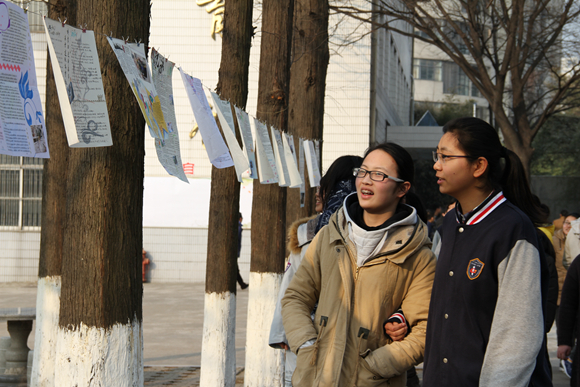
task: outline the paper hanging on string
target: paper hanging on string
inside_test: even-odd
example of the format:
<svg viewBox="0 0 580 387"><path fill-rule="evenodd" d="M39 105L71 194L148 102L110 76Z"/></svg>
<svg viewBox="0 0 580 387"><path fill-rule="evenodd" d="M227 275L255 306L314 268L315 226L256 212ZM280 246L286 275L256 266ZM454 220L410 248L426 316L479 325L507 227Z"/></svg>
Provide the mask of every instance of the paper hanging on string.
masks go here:
<svg viewBox="0 0 580 387"><path fill-rule="evenodd" d="M0 2L0 14L2 18L0 25L0 94L2 98L0 105L0 154L29 157L49 158L49 152L46 129L37 83L32 43L29 30L28 17L21 8L9 2Z"/></svg>
<svg viewBox="0 0 580 387"><path fill-rule="evenodd" d="M236 106L234 106L236 116L241 133L242 140L245 152L245 154L249 164L250 174L250 178L254 179L258 179L258 174L255 155L255 150L250 121L248 114L244 111Z"/></svg>
<svg viewBox="0 0 580 387"><path fill-rule="evenodd" d="M272 126L270 126L272 138L272 143L274 150L274 152L280 187L288 187L290 184L290 179L286 163L284 149L281 136L280 131L276 129Z"/></svg>
<svg viewBox="0 0 580 387"><path fill-rule="evenodd" d="M305 205L305 187L306 183L305 176L305 163L304 150L303 139L299 137L298 145L299 143L299 170L302 181L302 183L300 186L300 206L302 209Z"/></svg>
<svg viewBox="0 0 580 387"><path fill-rule="evenodd" d="M249 166L248 162L237 140L235 132L235 125L233 116L231 110L231 104L227 101L221 100L217 94L210 91L210 94L216 111L231 155L234 162L237 177L239 182L242 182L242 174L248 170Z"/></svg>
<svg viewBox="0 0 580 387"><path fill-rule="evenodd" d="M189 180L186 177L182 162L180 148L179 135L176 121L172 80L172 77L175 64L152 48L151 55L152 81L158 95L165 123L167 127L167 135L162 138L154 138L155 147L158 159L166 171L170 174L189 184Z"/></svg>
<svg viewBox="0 0 580 387"><path fill-rule="evenodd" d="M81 148L110 146L113 144L110 124L95 39L93 31L79 29L48 18L43 18L58 97L68 144L70 147Z"/></svg>
<svg viewBox="0 0 580 387"><path fill-rule="evenodd" d="M317 156L315 151L315 147L313 142L308 140L304 140L304 148L306 163L308 171L310 183L310 187L316 187L320 185L320 178L321 178L319 169L318 164Z"/></svg>
<svg viewBox="0 0 580 387"><path fill-rule="evenodd" d="M225 168L235 165L227 147L220 133L208 102L200 80L185 73L180 68L180 73L197 123L210 161L216 168Z"/></svg>
<svg viewBox="0 0 580 387"><path fill-rule="evenodd" d="M160 101L152 81L150 72L145 53L145 48L144 44L127 43L119 39L108 37L109 42L130 85L139 105L148 127L151 136L160 139L167 139L169 131L165 122Z"/></svg>
<svg viewBox="0 0 580 387"><path fill-rule="evenodd" d="M286 133L282 133L282 139L285 157L286 164L290 178L290 184L289 184L291 188L299 188L302 182L297 165L296 155L294 148L293 136Z"/></svg>
<svg viewBox="0 0 580 387"><path fill-rule="evenodd" d="M256 140L256 149L259 178L261 184L272 184L278 182L278 175L274 153L266 125L257 119L252 117L250 122L253 126Z"/></svg>

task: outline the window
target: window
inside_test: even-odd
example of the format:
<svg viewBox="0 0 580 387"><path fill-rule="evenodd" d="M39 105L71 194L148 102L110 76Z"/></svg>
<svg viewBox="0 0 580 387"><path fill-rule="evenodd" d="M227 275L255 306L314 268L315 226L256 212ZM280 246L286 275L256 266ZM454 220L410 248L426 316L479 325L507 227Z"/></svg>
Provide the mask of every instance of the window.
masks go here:
<svg viewBox="0 0 580 387"><path fill-rule="evenodd" d="M447 94L453 94L466 96L481 97L478 89L456 63L452 62L444 62L443 67L443 92Z"/></svg>
<svg viewBox="0 0 580 387"><path fill-rule="evenodd" d="M42 184L43 164L43 160L38 158L18 157L0 155L0 226L16 227L20 229L26 227L40 227L41 220Z"/></svg>
<svg viewBox="0 0 580 387"><path fill-rule="evenodd" d="M413 77L416 79L438 81L442 81L442 62L433 60L421 59L413 59Z"/></svg>

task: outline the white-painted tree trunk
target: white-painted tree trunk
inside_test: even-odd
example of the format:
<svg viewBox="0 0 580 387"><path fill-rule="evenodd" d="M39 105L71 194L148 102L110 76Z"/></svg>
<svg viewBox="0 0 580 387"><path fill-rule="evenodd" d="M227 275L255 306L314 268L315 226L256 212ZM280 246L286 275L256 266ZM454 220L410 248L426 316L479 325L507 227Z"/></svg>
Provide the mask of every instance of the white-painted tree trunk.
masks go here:
<svg viewBox="0 0 580 387"><path fill-rule="evenodd" d="M55 361L60 306L61 282L61 276L51 276L47 277L39 278L37 287L36 322L35 339L33 357L33 365L30 382L30 387L54 387Z"/></svg>
<svg viewBox="0 0 580 387"><path fill-rule="evenodd" d="M284 386L284 360L283 351L271 348L268 344L269 334L282 277L282 273L258 273L250 272L247 327L246 332L246 351L244 387Z"/></svg>
<svg viewBox="0 0 580 387"><path fill-rule="evenodd" d="M108 328L89 327L83 324L73 329L59 327L56 355L55 386L74 386L83 387L104 386L127 387L139 387L144 385L143 368L143 334L141 324L136 317L125 325L117 324Z"/></svg>
<svg viewBox="0 0 580 387"><path fill-rule="evenodd" d="M204 320L202 344L201 370L200 379L200 386L209 387L234 387L236 376L235 330L236 316L236 295L230 292L222 293L206 293L204 307Z"/></svg>

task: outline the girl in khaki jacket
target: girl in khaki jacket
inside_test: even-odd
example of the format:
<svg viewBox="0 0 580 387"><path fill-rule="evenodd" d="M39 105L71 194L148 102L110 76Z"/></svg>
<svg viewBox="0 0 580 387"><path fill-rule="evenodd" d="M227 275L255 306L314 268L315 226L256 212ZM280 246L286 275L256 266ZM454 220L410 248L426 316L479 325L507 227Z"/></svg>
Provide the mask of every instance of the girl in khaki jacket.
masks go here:
<svg viewBox="0 0 580 387"><path fill-rule="evenodd" d="M282 316L290 349L297 354L297 364L292 380L293 386L405 386L407 369L422 361L427 317L435 266L435 258L431 251L426 225L419 219L414 208L400 202L410 189L414 176L413 160L405 149L395 144L385 143L368 149L361 167L354 169L357 193L347 197L342 208L332 216L328 225L320 230L312 242L282 301ZM392 342L384 332L383 327L386 320L401 306L412 330L402 341ZM317 302L314 324L309 314Z"/></svg>

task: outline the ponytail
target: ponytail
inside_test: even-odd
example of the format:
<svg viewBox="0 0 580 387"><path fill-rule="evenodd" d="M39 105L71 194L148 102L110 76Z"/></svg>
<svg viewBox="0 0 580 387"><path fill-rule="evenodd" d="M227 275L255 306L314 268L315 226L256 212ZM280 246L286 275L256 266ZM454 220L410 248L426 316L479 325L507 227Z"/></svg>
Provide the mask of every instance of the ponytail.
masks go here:
<svg viewBox="0 0 580 387"><path fill-rule="evenodd" d="M487 160L488 166L485 175L486 181L490 188L503 191L506 198L526 214L535 225L544 223L544 213L538 200L534 198L531 192L526 174L520 159L514 152L502 146L496 131L493 127L481 119L470 117L453 119L443 127L443 132L454 134L460 147L468 155L475 159L482 157Z"/></svg>

